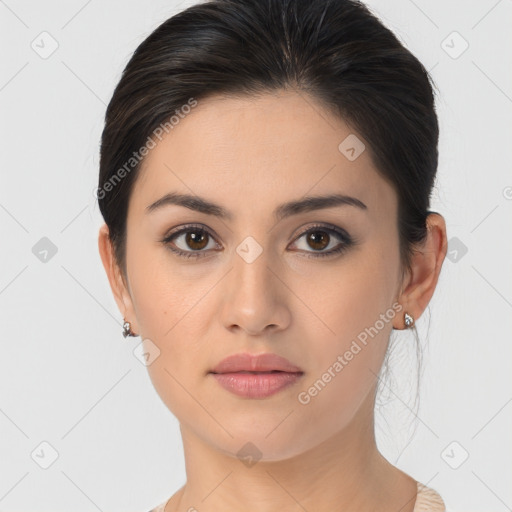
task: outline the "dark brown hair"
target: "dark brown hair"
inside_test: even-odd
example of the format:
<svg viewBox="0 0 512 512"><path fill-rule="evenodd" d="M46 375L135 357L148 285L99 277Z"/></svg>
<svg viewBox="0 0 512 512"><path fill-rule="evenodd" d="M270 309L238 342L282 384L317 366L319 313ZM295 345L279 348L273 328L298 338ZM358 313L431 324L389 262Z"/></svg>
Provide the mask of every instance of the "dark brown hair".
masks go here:
<svg viewBox="0 0 512 512"><path fill-rule="evenodd" d="M394 187L398 196L398 222L402 268L409 267L414 244L424 240L430 198L438 163L438 125L430 76L422 65L363 3L351 0L212 0L194 5L164 21L137 48L125 68L107 109L101 143L98 193L99 207L110 232L117 262L126 276L125 244L128 204L142 159L140 154L158 127L173 117L178 120L184 108L213 94L234 95L257 95L270 91L291 89L307 93L321 105L338 115L369 143L367 147L378 170Z"/></svg>

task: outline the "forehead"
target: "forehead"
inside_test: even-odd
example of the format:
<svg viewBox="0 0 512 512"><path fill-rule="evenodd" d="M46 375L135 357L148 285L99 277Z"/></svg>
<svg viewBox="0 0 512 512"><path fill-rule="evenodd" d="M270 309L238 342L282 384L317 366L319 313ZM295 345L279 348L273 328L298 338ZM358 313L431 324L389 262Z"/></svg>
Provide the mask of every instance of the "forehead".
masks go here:
<svg viewBox="0 0 512 512"><path fill-rule="evenodd" d="M354 146L358 153L365 142L361 135L357 134L341 119L325 109L306 93L276 92L254 97L234 97L216 96L200 101L188 114L184 115L144 158L131 201L135 210L142 212L147 205L168 192L174 191L194 194L225 204L229 201L229 209L235 211L266 204L271 205L309 194L343 193L357 197L364 202L378 215L396 206L394 192L389 184L378 174L368 151L364 150L354 159L349 159L344 152L348 146Z"/></svg>

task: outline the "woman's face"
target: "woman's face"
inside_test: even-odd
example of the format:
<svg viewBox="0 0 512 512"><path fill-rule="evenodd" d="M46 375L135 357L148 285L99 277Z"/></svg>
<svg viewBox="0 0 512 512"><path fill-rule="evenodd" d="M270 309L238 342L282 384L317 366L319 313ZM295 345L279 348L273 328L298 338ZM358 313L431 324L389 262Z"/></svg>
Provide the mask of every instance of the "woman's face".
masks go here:
<svg viewBox="0 0 512 512"><path fill-rule="evenodd" d="M213 447L234 456L248 441L257 447L263 460L284 459L307 450L340 433L373 406L373 392L387 347L394 316L403 317L396 302L401 285L397 217L397 197L390 184L378 174L360 136L353 133L345 123L322 109L311 97L285 92L243 99L214 97L200 102L147 155L130 199L127 226L127 271L130 299L126 315L150 352L161 351L147 369L157 391L183 427ZM223 388L210 372L223 358L236 353L274 353L289 360L304 372L292 384L269 396L256 398L237 395ZM349 196L364 204L336 204L318 209L279 207L285 203L302 202L307 197L336 195ZM148 207L167 194L184 194L219 206L209 213L180 205L168 203L148 211ZM163 239L192 224L188 230L163 243ZM275 210L286 215L275 217ZM227 217L215 215L227 211Z"/></svg>

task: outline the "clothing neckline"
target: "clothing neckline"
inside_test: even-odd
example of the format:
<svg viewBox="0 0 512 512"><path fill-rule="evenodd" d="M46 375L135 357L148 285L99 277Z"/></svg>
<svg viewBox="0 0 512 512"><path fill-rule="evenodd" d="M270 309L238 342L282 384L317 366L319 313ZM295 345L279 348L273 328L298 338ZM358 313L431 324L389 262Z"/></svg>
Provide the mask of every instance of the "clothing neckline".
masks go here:
<svg viewBox="0 0 512 512"><path fill-rule="evenodd" d="M417 481L417 492L413 512L446 512L445 503L437 491ZM172 496L168 499L149 512L164 512L165 508L172 498Z"/></svg>
<svg viewBox="0 0 512 512"><path fill-rule="evenodd" d="M425 485L418 481L417 482L417 492L415 504L413 512L446 512L446 507L444 501L436 490Z"/></svg>

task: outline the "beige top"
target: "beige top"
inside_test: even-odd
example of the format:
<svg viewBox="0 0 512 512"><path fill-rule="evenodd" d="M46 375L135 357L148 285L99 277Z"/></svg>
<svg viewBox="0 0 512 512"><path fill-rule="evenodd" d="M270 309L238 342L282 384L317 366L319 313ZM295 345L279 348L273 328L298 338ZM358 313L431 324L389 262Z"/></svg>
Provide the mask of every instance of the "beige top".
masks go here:
<svg viewBox="0 0 512 512"><path fill-rule="evenodd" d="M417 495L415 505L413 512L446 512L445 504L440 495L433 489L423 485L419 482L417 482ZM165 506L169 500L167 500L149 512L164 512Z"/></svg>
<svg viewBox="0 0 512 512"><path fill-rule="evenodd" d="M417 486L418 490L415 505L413 512L446 512L446 507L444 502L440 495L433 489L426 486L419 482L417 482Z"/></svg>

